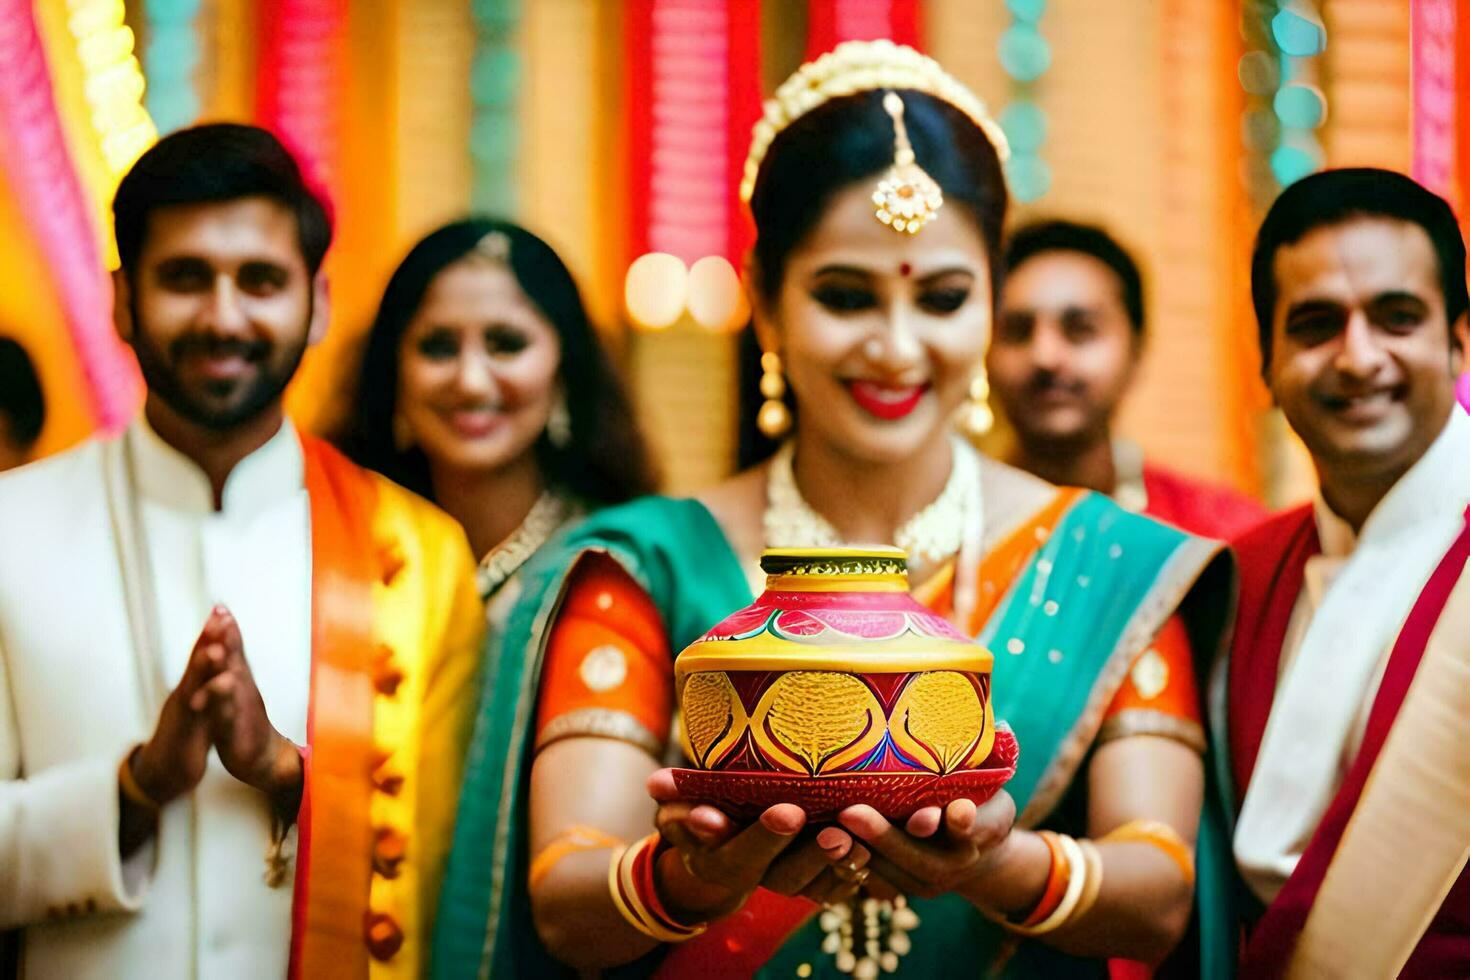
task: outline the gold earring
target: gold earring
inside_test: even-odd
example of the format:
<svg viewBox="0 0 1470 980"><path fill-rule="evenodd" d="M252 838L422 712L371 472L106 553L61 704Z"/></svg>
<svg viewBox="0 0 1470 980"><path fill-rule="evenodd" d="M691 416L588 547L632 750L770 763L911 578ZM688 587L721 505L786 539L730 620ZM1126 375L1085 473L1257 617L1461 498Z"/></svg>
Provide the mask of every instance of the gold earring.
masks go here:
<svg viewBox="0 0 1470 980"><path fill-rule="evenodd" d="M400 453L406 452L413 447L415 442L412 430L405 416L400 412L395 412L392 419L392 436L395 449Z"/></svg>
<svg viewBox="0 0 1470 980"><path fill-rule="evenodd" d="M786 389L779 355L772 350L761 355L762 376L760 380L760 391L765 400L760 408L757 418L757 427L768 439L780 439L791 427L791 415L783 400Z"/></svg>
<svg viewBox="0 0 1470 980"><path fill-rule="evenodd" d="M564 449L570 444L572 435L572 424L568 405L564 395L558 395L552 405L546 426L546 432L548 440L555 448Z"/></svg>
<svg viewBox="0 0 1470 980"><path fill-rule="evenodd" d="M970 383L968 400L962 408L959 423L960 427L967 435L977 439L987 434L994 425L994 415L988 403L990 388L986 369L982 366L975 375Z"/></svg>

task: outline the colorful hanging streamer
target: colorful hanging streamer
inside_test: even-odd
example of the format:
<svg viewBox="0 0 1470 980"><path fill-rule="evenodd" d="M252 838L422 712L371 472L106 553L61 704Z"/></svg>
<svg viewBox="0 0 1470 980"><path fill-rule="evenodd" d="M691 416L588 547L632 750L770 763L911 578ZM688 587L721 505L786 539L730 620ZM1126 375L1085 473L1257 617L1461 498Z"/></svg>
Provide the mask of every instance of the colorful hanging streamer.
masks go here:
<svg viewBox="0 0 1470 980"><path fill-rule="evenodd" d="M274 131L302 162L310 178L326 191L329 200L336 200L341 163L341 109L345 100L347 0L260 0L257 16L259 39L256 103L257 123Z"/></svg>
<svg viewBox="0 0 1470 980"><path fill-rule="evenodd" d="M97 423L106 432L118 431L130 420L138 403L140 387L134 361L118 339L111 323L110 293L92 219L94 206L72 165L52 92L52 81L31 5L17 3L0 10L0 132L7 175L56 283L71 340L79 358ZM109 161L124 160L123 139L114 144Z"/></svg>
<svg viewBox="0 0 1470 980"><path fill-rule="evenodd" d="M1036 98L1039 79L1050 69L1052 55L1050 45L1040 30L1039 22L1046 9L1046 0L1008 0L1007 7L1012 15L1012 22L998 41L997 52L1000 63L1011 80L1012 97L998 119L1011 146L1011 156L1006 165L1007 180L1012 194L1019 203L1033 202L1046 195L1052 184L1051 169L1040 153L1047 136L1048 119Z"/></svg>
<svg viewBox="0 0 1470 980"><path fill-rule="evenodd" d="M1456 6L1454 0L1414 0L1411 10L1411 23L1413 154L1412 175L1417 181L1441 195L1451 196L1456 162Z"/></svg>
<svg viewBox="0 0 1470 980"><path fill-rule="evenodd" d="M517 42L520 19L520 0L472 0L471 7L477 38L476 48L471 69L470 88L473 106L470 136L470 151L473 164L472 204L477 210L512 217L517 213L517 187L515 175L520 146L517 110L522 68Z"/></svg>
<svg viewBox="0 0 1470 980"><path fill-rule="evenodd" d="M141 69L133 52L134 38L126 24L123 0L67 0L68 22L83 73L83 85L91 123L115 188L116 183L142 152L156 140L157 132L142 102L145 84Z"/></svg>
<svg viewBox="0 0 1470 980"><path fill-rule="evenodd" d="M146 80L145 105L158 130L168 132L188 125L199 117L202 107L196 77L202 58L197 21L203 0L146 0L144 7L146 47L143 53L143 67Z"/></svg>
<svg viewBox="0 0 1470 980"><path fill-rule="evenodd" d="M1269 22L1269 36L1277 58L1277 87L1272 99L1272 109L1279 124L1278 144L1268 159L1278 185L1284 187L1325 166L1326 158L1317 131L1325 121L1327 113L1326 98L1315 83L1317 72L1316 60L1327 45L1326 29L1313 0L1280 0Z"/></svg>
<svg viewBox="0 0 1470 980"><path fill-rule="evenodd" d="M632 0L628 6L626 26L631 194L630 260L649 252L672 253L688 264L708 255L719 255L737 263L750 234L735 196L752 126L759 112L759 0Z"/></svg>
<svg viewBox="0 0 1470 980"><path fill-rule="evenodd" d="M808 0L807 59L811 60L846 40L871 40L885 38L921 50L922 27L919 0Z"/></svg>

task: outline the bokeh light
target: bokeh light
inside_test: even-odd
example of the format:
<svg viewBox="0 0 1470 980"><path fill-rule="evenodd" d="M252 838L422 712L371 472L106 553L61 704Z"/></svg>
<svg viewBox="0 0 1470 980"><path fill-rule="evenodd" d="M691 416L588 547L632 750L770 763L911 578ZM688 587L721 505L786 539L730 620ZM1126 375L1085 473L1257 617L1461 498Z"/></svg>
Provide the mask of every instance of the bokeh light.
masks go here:
<svg viewBox="0 0 1470 980"><path fill-rule="evenodd" d="M1254 50L1248 52L1241 57L1237 67L1237 73L1242 89L1253 95L1270 95L1277 89L1279 82L1279 69L1275 58L1269 53L1263 50Z"/></svg>
<svg viewBox="0 0 1470 980"><path fill-rule="evenodd" d="M1019 22L1009 27L1003 34L998 45L998 55L1004 69L1011 77L1023 82L1034 81L1049 69L1051 62L1051 46L1032 24Z"/></svg>
<svg viewBox="0 0 1470 980"><path fill-rule="evenodd" d="M687 309L696 323L709 330L719 332L732 332L740 330L749 318L749 309L739 277L731 263L722 256L710 255L697 260L689 269L687 280Z"/></svg>
<svg viewBox="0 0 1470 980"><path fill-rule="evenodd" d="M649 330L661 330L672 326L684 313L688 297L689 273L681 259L671 254L655 252L642 255L630 265L625 278L624 299L626 312L635 326Z"/></svg>
<svg viewBox="0 0 1470 980"><path fill-rule="evenodd" d="M1298 82L1292 82L1278 90L1273 101L1274 112L1283 124L1294 129L1316 129L1325 121L1327 108L1323 93L1314 86Z"/></svg>
<svg viewBox="0 0 1470 980"><path fill-rule="evenodd" d="M1016 20L1032 24L1036 23L1045 11L1046 5L1046 0L1006 0L1006 7Z"/></svg>
<svg viewBox="0 0 1470 980"><path fill-rule="evenodd" d="M1288 56L1303 58L1316 56L1326 49L1326 35L1324 25L1314 12L1297 4L1289 4L1279 11L1271 20L1272 35L1279 49Z"/></svg>
<svg viewBox="0 0 1470 980"><path fill-rule="evenodd" d="M1044 196L1051 187L1052 175L1049 166L1044 159L1034 154L1014 154L1007 164L1007 178L1013 196L1020 202L1032 202Z"/></svg>
<svg viewBox="0 0 1470 980"><path fill-rule="evenodd" d="M1009 104L1002 112L999 121L1014 154L1034 154L1039 151L1047 136L1048 122L1045 112L1033 102L1026 100L1018 100Z"/></svg>

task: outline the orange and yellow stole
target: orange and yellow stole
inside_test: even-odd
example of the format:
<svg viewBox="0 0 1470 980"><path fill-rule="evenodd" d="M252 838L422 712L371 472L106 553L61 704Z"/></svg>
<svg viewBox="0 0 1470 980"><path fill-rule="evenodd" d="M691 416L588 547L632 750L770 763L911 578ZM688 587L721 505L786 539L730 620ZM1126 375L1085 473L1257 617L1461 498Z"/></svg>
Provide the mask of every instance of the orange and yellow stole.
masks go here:
<svg viewBox="0 0 1470 980"><path fill-rule="evenodd" d="M294 977L416 976L421 972L429 924L447 850L473 700L483 616L473 582L473 562L460 528L430 505L353 464L324 442L302 435L312 544L312 662L304 793L300 806L289 975Z"/></svg>
<svg viewBox="0 0 1470 980"><path fill-rule="evenodd" d="M290 965L291 977L366 976L368 969L364 919L372 869L370 808L372 785L368 777L373 769L373 688L370 657L373 646L373 581L383 574L370 532L377 503L377 485L370 475L347 462L324 444L303 436L312 546L312 664L305 787L298 818L298 839Z"/></svg>

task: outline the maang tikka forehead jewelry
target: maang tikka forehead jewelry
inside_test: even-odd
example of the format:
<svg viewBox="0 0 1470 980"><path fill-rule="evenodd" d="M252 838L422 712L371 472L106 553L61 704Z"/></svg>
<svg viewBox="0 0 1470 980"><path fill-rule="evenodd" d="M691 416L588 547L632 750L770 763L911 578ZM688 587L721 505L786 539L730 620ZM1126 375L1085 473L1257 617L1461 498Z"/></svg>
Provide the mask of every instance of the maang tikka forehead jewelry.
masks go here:
<svg viewBox="0 0 1470 980"><path fill-rule="evenodd" d="M908 135L904 117L905 109L903 99L897 92L890 90L885 93L881 104L893 121L895 145L894 162L877 185L872 200L878 220L899 232L914 234L935 217L943 203L942 191L938 185L917 163Z"/></svg>
<svg viewBox="0 0 1470 980"><path fill-rule="evenodd" d="M508 235L498 230L494 230L487 233L479 239L474 248L475 253L486 259L499 264L508 264L510 260L511 243Z"/></svg>

